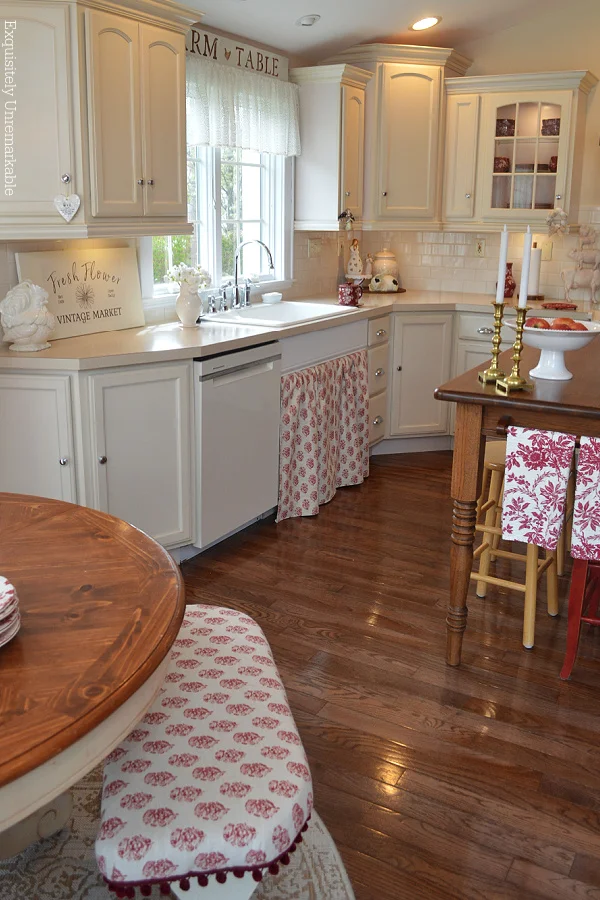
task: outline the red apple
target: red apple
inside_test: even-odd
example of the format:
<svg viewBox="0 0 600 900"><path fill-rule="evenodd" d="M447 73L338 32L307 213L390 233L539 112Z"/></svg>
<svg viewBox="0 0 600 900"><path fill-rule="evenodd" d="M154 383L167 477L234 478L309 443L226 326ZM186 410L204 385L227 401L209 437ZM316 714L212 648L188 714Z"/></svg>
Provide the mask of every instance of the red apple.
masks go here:
<svg viewBox="0 0 600 900"><path fill-rule="evenodd" d="M578 331L586 331L588 330L586 326L583 322L578 321L574 321L571 327L571 330Z"/></svg>
<svg viewBox="0 0 600 900"><path fill-rule="evenodd" d="M573 327L575 323L573 319L569 317L559 317L554 319L550 326L552 330L564 330L568 331L575 330Z"/></svg>
<svg viewBox="0 0 600 900"><path fill-rule="evenodd" d="M550 325L547 320L537 317L529 317L525 322L525 327L528 327L540 329L550 329Z"/></svg>

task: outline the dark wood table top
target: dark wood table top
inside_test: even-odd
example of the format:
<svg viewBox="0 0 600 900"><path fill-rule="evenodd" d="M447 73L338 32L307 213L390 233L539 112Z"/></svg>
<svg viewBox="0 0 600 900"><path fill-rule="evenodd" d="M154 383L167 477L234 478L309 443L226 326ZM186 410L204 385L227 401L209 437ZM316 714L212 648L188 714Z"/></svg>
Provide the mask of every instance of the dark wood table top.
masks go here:
<svg viewBox="0 0 600 900"><path fill-rule="evenodd" d="M54 500L0 492L0 572L16 586L23 620L19 634L0 650L0 786L18 778L70 746L104 720L140 688L165 657L177 635L185 610L185 595L178 567L164 549L139 530L102 512Z"/></svg>
<svg viewBox="0 0 600 900"><path fill-rule="evenodd" d="M477 378L478 371L486 367L481 365L455 378L435 390L436 399L489 406L554 413L600 419L600 339L577 351L565 353L565 363L574 376L570 381L551 381L539 379L530 379L534 385L533 390L515 392L505 396L496 393L494 385L482 385ZM520 370L522 376L528 379L528 371L538 363L540 351L525 346L522 354ZM512 364L511 350L502 353L498 361L505 372L510 372Z"/></svg>

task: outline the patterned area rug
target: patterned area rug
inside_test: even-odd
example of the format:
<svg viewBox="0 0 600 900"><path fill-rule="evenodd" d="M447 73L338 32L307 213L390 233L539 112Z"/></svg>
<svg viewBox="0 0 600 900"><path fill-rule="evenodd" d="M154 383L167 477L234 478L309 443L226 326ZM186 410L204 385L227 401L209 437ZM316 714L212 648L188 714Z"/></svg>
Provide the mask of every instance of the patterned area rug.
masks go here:
<svg viewBox="0 0 600 900"><path fill-rule="evenodd" d="M107 890L96 867L93 845L100 816L99 806L102 768L98 767L72 788L74 808L70 829L65 829L54 836L31 847L21 855L0 863L0 900L114 900L114 895ZM309 828L287 867L282 867L279 876L269 876L258 888L251 900L355 900L353 891L333 840L317 814L313 812ZM224 900L227 894L225 886L223 893ZM156 890L152 897L159 898Z"/></svg>

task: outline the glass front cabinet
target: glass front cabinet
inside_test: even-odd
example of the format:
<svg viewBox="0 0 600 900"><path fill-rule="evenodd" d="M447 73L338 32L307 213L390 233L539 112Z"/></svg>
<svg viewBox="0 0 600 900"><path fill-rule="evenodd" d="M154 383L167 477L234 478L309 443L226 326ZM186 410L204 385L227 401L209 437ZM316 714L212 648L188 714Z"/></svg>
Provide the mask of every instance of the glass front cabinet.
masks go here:
<svg viewBox="0 0 600 900"><path fill-rule="evenodd" d="M575 222L579 214L579 197L587 95L598 80L589 72L564 72L538 75L490 76L447 79L446 157L444 205L446 221L478 224L505 223L538 225L544 223L549 211L557 207L563 208Z"/></svg>

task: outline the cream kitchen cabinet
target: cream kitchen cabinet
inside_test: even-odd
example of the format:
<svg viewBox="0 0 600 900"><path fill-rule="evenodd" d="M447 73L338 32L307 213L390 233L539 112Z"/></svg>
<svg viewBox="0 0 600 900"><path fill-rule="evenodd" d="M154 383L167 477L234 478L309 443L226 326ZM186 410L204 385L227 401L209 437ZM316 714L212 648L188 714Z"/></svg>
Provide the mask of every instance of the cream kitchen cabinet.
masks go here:
<svg viewBox="0 0 600 900"><path fill-rule="evenodd" d="M295 178L295 230L339 230L339 213L348 209L357 221L363 214L365 88L373 73L348 65L300 67L290 72L290 79L299 85L300 125L302 141L302 154L296 159Z"/></svg>
<svg viewBox="0 0 600 900"><path fill-rule="evenodd" d="M176 4L161 10L153 0L108 0L101 4L85 0L30 0L3 6L4 20L15 23L14 39L18 45L14 108L6 106L14 133L14 186L12 194L4 191L0 200L0 238L11 239L190 233L186 205L185 92L185 34L189 23L197 19L199 14ZM80 206L68 223L55 208L55 196L78 195Z"/></svg>
<svg viewBox="0 0 600 900"><path fill-rule="evenodd" d="M394 313L393 318L393 344L389 434L393 437L424 435L442 435L448 432L448 405L437 402L433 395L435 388L449 379L450 375L452 348L453 314L413 313Z"/></svg>
<svg viewBox="0 0 600 900"><path fill-rule="evenodd" d="M192 541L192 373L191 362L136 367L99 373L87 377L89 412L89 473L91 477L91 505L127 521L148 533L165 546L183 545Z"/></svg>
<svg viewBox="0 0 600 900"><path fill-rule="evenodd" d="M598 80L588 71L521 75L469 77L447 80L446 152L444 190L444 217L446 222L470 226L474 229L499 227L505 223L520 227L528 224L544 227L549 210L559 206L568 212L571 220L577 220L580 212L580 184L587 95Z"/></svg>
<svg viewBox="0 0 600 900"><path fill-rule="evenodd" d="M70 378L64 375L10 374L0 374L0 425L2 436L0 442L0 491L31 494L71 502L76 502L75 461Z"/></svg>

